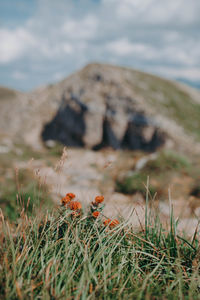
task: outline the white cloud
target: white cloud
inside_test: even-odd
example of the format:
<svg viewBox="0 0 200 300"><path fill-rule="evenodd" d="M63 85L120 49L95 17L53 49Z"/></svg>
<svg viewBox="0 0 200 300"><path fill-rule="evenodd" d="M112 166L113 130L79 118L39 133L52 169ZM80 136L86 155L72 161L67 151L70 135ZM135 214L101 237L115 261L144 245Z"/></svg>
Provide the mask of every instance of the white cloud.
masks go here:
<svg viewBox="0 0 200 300"><path fill-rule="evenodd" d="M65 54L70 54L73 52L73 48L72 44L64 40L59 41L58 43L54 43L53 40L49 39L45 37L39 35L35 35L30 28L24 28L18 28L14 30L0 29L0 64L4 64L9 63L24 57L24 56L28 56L29 58L33 57L40 57L51 58Z"/></svg>
<svg viewBox="0 0 200 300"><path fill-rule="evenodd" d="M74 20L70 19L65 21L62 27L62 30L64 34L68 38L73 40L74 39L82 39L86 40L90 39L96 35L96 31L98 23L97 19L95 16L89 15L87 16L81 20Z"/></svg>
<svg viewBox="0 0 200 300"><path fill-rule="evenodd" d="M13 72L12 75L13 78L18 80L22 80L26 78L28 76L26 74L20 71L17 71L17 70Z"/></svg>
<svg viewBox="0 0 200 300"><path fill-rule="evenodd" d="M142 13L146 11L146 9L152 2L152 0L142 0L144 1L138 0L133 1L129 0L126 0L122 1L118 1L118 3L116 9L117 15L122 18L132 18L133 16L136 17L137 15Z"/></svg>
<svg viewBox="0 0 200 300"><path fill-rule="evenodd" d="M179 24L189 24L194 22L194 20L199 21L199 14L200 4L198 0L189 0L191 1L183 0L129 0L103 0L103 4L106 9L110 9L112 7L115 14L126 21L131 19L133 23L146 24L144 23L155 24L165 24L171 22Z"/></svg>
<svg viewBox="0 0 200 300"><path fill-rule="evenodd" d="M80 19L65 18L60 21L58 26L55 31L55 24L51 24L48 19L39 19L35 17L31 19L22 27L16 28L12 30L10 29L0 29L0 64L4 64L12 62L26 56L29 57L30 61L40 59L57 59L71 54L76 55L80 51L84 51L88 46L89 40L96 37L97 33L98 19L92 15L87 15ZM37 29L40 28L48 28L48 30L43 32Z"/></svg>
<svg viewBox="0 0 200 300"><path fill-rule="evenodd" d="M122 56L132 54L134 50L134 46L128 39L124 38L123 39L119 39L109 42L106 46L107 50L114 54Z"/></svg>
<svg viewBox="0 0 200 300"><path fill-rule="evenodd" d="M19 58L31 47L35 44L35 41L32 35L24 29L22 28L17 28L16 30L0 29L0 42L1 40L0 47L0 63L6 63L14 60Z"/></svg>
<svg viewBox="0 0 200 300"><path fill-rule="evenodd" d="M69 54L71 54L73 52L73 48L71 44L66 42L66 43L63 44L63 49L64 53Z"/></svg>
<svg viewBox="0 0 200 300"><path fill-rule="evenodd" d="M196 0L108 0L95 1L89 0L81 0L78 5L74 0L61 0L57 1L45 0L38 0L39 4L36 11L24 24L12 29L5 27L0 30L0 63L12 69L12 64L22 64L26 70L27 75L30 70L30 87L32 75L39 80L39 76L48 83L52 79L58 80L62 74L70 73L79 68L89 61L101 61L118 64L150 71L162 68L169 74L169 70L177 70L177 75L183 70L187 70L190 77L193 71L194 76L198 77L196 70L200 69L200 42L197 37L199 33L200 21L199 15L200 1ZM15 66L10 76L19 81ZM52 74L55 74L53 79Z"/></svg>
<svg viewBox="0 0 200 300"><path fill-rule="evenodd" d="M158 50L155 49L149 45L140 43L135 43L131 42L126 38L122 38L124 39L118 39L108 43L106 46L106 49L113 54L120 56L130 56L139 57L142 59L150 59L155 58L158 54Z"/></svg>

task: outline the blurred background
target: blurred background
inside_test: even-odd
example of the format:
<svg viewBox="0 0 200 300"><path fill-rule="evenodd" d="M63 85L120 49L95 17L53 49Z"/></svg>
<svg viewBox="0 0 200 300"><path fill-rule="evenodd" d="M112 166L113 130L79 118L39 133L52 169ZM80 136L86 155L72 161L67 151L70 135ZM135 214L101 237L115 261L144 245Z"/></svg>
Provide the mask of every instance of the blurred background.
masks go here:
<svg viewBox="0 0 200 300"><path fill-rule="evenodd" d="M73 192L85 204L99 194L104 194L106 206L105 214L110 217L119 213L127 218L131 210L136 209L131 221L139 227L144 221L144 212L147 183L149 177L148 193L149 203L161 217L163 221L169 221L169 189L174 207L175 218L179 218L180 227L192 235L199 222L200 214L200 69L200 0L58 0L0 0L0 205L7 217L15 220L19 215L19 198L30 215L38 208L56 205L67 192Z"/></svg>
<svg viewBox="0 0 200 300"><path fill-rule="evenodd" d="M160 0L64 0L55 1L51 0L0 0L0 84L26 91L42 85L60 80L90 62L102 62L131 67L185 82L193 86L200 87L200 41L199 37L200 25L200 2L196 0Z"/></svg>

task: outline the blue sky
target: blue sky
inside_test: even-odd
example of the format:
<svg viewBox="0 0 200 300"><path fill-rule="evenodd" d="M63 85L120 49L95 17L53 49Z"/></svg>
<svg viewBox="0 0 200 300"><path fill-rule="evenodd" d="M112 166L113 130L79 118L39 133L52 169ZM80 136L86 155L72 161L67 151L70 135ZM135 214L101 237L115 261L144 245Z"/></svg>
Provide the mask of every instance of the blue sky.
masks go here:
<svg viewBox="0 0 200 300"><path fill-rule="evenodd" d="M0 0L0 84L22 90L30 90L42 85L58 81L90 62L103 62L136 68L170 78L179 78L200 84L200 0L194 0L83 0Z"/></svg>

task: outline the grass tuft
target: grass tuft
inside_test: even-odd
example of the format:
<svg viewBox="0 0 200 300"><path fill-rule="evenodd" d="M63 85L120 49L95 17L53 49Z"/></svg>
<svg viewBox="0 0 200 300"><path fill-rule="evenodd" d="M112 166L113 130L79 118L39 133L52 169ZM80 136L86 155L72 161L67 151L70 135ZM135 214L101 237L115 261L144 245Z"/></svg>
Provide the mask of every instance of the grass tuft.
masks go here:
<svg viewBox="0 0 200 300"><path fill-rule="evenodd" d="M28 217L23 211L17 222L11 223L1 214L1 256L0 294L3 299L144 299L182 299L198 299L200 279L199 272L199 242L195 235L191 241L177 235L176 230L177 225L173 217L173 210L171 206L171 222L169 230L164 229L158 217L154 218L151 211L146 210L145 230L137 233L129 222L124 220L109 220L103 214L103 197L98 197L91 203L90 210L86 212L72 198L73 194L68 194L62 201L62 206L42 216ZM148 183L146 201L148 206ZM97 210L100 214L92 214Z"/></svg>

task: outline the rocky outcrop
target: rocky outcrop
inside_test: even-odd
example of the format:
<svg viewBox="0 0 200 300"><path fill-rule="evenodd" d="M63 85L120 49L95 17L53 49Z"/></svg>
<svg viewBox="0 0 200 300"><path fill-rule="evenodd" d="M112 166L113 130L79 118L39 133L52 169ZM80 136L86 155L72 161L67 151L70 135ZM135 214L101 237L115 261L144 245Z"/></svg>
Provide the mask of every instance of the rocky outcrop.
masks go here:
<svg viewBox="0 0 200 300"><path fill-rule="evenodd" d="M85 129L84 114L87 109L88 108L74 97L72 97L67 103L66 105L64 100L56 115L51 122L46 125L42 133L43 140L56 140L66 145L75 146L82 146L84 145L83 141L83 137L85 133Z"/></svg>
<svg viewBox="0 0 200 300"><path fill-rule="evenodd" d="M156 124L141 111L138 111L134 105L134 100L129 98L113 96L112 93L101 96L100 107L99 106L98 98L94 93L94 99L87 103L84 90L86 90L82 86L81 93L75 94L70 87L70 92L64 93L61 105L53 119L45 125L42 134L43 141L56 140L68 146L74 146L90 148L98 150L104 147L111 147L114 149L118 149L125 148L135 150L154 151L165 143L166 138L166 134L156 126ZM95 75L96 81L103 80L103 77L99 75Z"/></svg>
<svg viewBox="0 0 200 300"><path fill-rule="evenodd" d="M105 146L115 148L142 149L146 151L153 151L164 144L177 150L199 153L200 149L199 122L200 97L199 93L177 83L138 71L120 67L102 64L90 64L78 72L57 83L42 87L29 93L23 93L6 89L0 87L0 139L8 137L15 143L25 143L37 150L42 149L45 140L50 145L57 140L66 145L70 146L86 147L90 149L99 149Z"/></svg>

